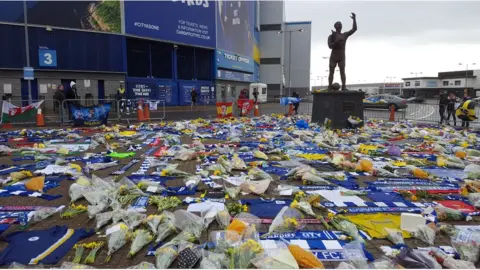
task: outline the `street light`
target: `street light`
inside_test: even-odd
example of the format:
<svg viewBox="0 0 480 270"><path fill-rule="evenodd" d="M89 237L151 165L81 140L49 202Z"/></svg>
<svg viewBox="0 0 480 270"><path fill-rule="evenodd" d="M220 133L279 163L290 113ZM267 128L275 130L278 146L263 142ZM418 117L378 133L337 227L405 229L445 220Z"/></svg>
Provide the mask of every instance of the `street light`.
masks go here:
<svg viewBox="0 0 480 270"><path fill-rule="evenodd" d="M294 30L288 30L278 31L279 35L280 34L287 32L289 33L289 68L288 72L289 76L289 95L287 96L291 96L291 44L292 46L291 40L292 32L302 32L305 30L303 29L298 29Z"/></svg>
<svg viewBox="0 0 480 270"><path fill-rule="evenodd" d="M459 65L464 65L466 66L465 75L465 88L468 92L467 82L468 74L468 68L469 64L459 63ZM476 63L470 63L471 66L476 65Z"/></svg>
<svg viewBox="0 0 480 270"><path fill-rule="evenodd" d="M417 76L420 75L422 74L422 72L412 72L409 74L415 75L415 78L419 77ZM416 96L417 94L416 89L417 85L416 84L416 79L414 82L414 90L415 88L414 93L415 91L414 95Z"/></svg>

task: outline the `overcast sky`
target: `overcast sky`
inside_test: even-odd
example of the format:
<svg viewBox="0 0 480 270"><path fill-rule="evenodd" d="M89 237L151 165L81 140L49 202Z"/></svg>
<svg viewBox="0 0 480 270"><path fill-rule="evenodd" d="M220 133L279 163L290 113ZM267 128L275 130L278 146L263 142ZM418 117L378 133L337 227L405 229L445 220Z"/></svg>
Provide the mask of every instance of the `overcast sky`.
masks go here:
<svg viewBox="0 0 480 270"><path fill-rule="evenodd" d="M287 21L312 21L312 28L311 67L312 77L316 80L318 76L327 76L328 60L323 60L321 56L330 56L330 50L327 44L327 39L336 21L341 21L343 25L342 32L350 30L352 26L350 12L356 12L358 28L357 32L348 39L346 51L347 58L346 66L347 84L369 82L383 82L386 77L397 77L392 81L398 81L406 77L412 77L411 72L422 72L422 76L436 76L439 71L465 70L465 66L459 66L458 62L469 63L477 63L476 68L480 70L480 1L474 2L453 1L449 2L434 1L428 2L409 2L405 1L387 2L333 1L316 1L286 0L286 11ZM339 73L335 72L335 81L340 82ZM320 79L315 84L320 85ZM323 83L328 81L324 78Z"/></svg>

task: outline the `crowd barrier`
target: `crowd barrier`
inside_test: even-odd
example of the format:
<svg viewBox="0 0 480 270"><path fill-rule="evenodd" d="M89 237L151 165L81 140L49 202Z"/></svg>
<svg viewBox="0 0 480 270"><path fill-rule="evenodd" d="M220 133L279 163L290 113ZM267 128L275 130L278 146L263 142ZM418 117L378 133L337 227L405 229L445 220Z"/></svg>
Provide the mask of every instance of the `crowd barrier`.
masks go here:
<svg viewBox="0 0 480 270"><path fill-rule="evenodd" d="M139 114L138 110L141 109L143 114L145 115L145 105L150 103L153 105L149 105L148 108L149 117L144 121L160 121L166 119L165 105L165 101L146 99L124 99L116 101L116 106L118 114L118 121L127 121L127 122L139 120ZM152 108L156 105L156 110Z"/></svg>

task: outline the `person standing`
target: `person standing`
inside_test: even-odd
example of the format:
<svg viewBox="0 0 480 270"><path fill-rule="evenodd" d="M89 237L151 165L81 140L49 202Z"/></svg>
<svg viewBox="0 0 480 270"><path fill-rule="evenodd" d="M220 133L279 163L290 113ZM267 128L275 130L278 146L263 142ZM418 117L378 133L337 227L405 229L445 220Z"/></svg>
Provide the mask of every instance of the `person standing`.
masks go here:
<svg viewBox="0 0 480 270"><path fill-rule="evenodd" d="M471 100L470 96L469 96L467 91L464 91L463 102L459 107L463 107L463 106L467 101ZM469 128L469 122L471 121L469 121L462 119L462 127Z"/></svg>
<svg viewBox="0 0 480 270"><path fill-rule="evenodd" d="M57 88L55 93L54 94L53 98L54 100L54 111L55 113L59 113L60 112L60 108L62 108L63 102L65 99L64 87L61 83Z"/></svg>
<svg viewBox="0 0 480 270"><path fill-rule="evenodd" d="M258 93L257 89L254 89L253 93L253 97L254 97L255 104L258 103Z"/></svg>
<svg viewBox="0 0 480 270"><path fill-rule="evenodd" d="M294 108L295 114L298 114L298 110L300 101L300 97L298 93L297 92L293 92L292 95L293 98L297 98L297 100L294 104Z"/></svg>
<svg viewBox="0 0 480 270"><path fill-rule="evenodd" d="M455 105L457 102L457 98L454 93L450 93L448 97L447 111L447 115L446 122L448 126L450 123L450 116L452 116L453 120L454 126L456 126Z"/></svg>
<svg viewBox="0 0 480 270"><path fill-rule="evenodd" d="M71 81L70 84L70 89L67 90L65 96L65 97L67 101L67 106L69 114L69 119L72 120L73 113L72 112L73 106L79 105L79 96L78 98L76 83L73 81Z"/></svg>
<svg viewBox="0 0 480 270"><path fill-rule="evenodd" d="M439 105L440 123L441 124L443 124L444 123L446 119L445 118L445 112L448 104L448 100L444 92L442 92L441 94L440 92Z"/></svg>
<svg viewBox="0 0 480 270"><path fill-rule="evenodd" d="M191 110L193 110L193 106L195 106L196 109L197 98L197 94L194 87L193 89L192 87L191 94Z"/></svg>
<svg viewBox="0 0 480 270"><path fill-rule="evenodd" d="M123 114L125 111L126 109L128 115L129 113L129 107L126 106L126 93L123 81L120 81L120 85L117 91L116 95L117 105L118 103L120 113Z"/></svg>

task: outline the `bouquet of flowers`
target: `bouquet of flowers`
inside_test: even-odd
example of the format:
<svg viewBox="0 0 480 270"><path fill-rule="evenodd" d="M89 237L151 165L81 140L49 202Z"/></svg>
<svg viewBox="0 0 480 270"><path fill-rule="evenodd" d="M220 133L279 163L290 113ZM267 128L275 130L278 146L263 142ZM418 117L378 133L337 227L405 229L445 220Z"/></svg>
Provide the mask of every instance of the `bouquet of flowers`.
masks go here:
<svg viewBox="0 0 480 270"><path fill-rule="evenodd" d="M234 154L232 158L232 168L235 170L246 170L247 168L247 166L243 160L237 155L239 154Z"/></svg>
<svg viewBox="0 0 480 270"><path fill-rule="evenodd" d="M441 221L460 221L465 220L465 216L461 211L446 207L441 205L438 205L434 207L438 220Z"/></svg>
<svg viewBox="0 0 480 270"><path fill-rule="evenodd" d="M434 229L433 229L428 225L419 225L417 228L417 230L413 232L413 236L416 238L417 238L430 245L434 245L434 241L436 236L436 233Z"/></svg>
<svg viewBox="0 0 480 270"><path fill-rule="evenodd" d="M218 212L217 213L215 217L217 222L220 226L221 228L225 228L229 225L232 218L231 217L228 210L223 210Z"/></svg>
<svg viewBox="0 0 480 270"><path fill-rule="evenodd" d="M81 260L85 249L84 246L84 244L75 244L74 246L75 252L75 256L73 260L71 261L74 263L80 263Z"/></svg>
<svg viewBox="0 0 480 270"><path fill-rule="evenodd" d="M296 209L285 206L280 211L277 215L272 222L267 233L260 237L264 238L274 233L285 232L293 232L298 230L302 228L304 224L301 223L297 220L303 218L302 213Z"/></svg>
<svg viewBox="0 0 480 270"><path fill-rule="evenodd" d="M253 167L248 171L248 175L249 175L251 180L257 180L270 179L271 181L272 177L269 174L257 167Z"/></svg>
<svg viewBox="0 0 480 270"><path fill-rule="evenodd" d="M108 235L107 238L108 251L107 256L105 260L106 263L110 261L112 254L124 246L127 242L130 237L130 233L128 227L128 226L123 223L121 223L114 226L118 226L118 230L115 231Z"/></svg>
<svg viewBox="0 0 480 270"><path fill-rule="evenodd" d="M71 202L74 202L79 199L83 197L87 190L89 190L89 187L84 186L76 183L73 183L69 188L69 196L71 200Z"/></svg>
<svg viewBox="0 0 480 270"><path fill-rule="evenodd" d="M156 236L159 225L162 221L164 217L163 215L150 215L142 222L147 225L150 230L151 230L154 236L155 234Z"/></svg>
<svg viewBox="0 0 480 270"><path fill-rule="evenodd" d="M263 252L262 246L257 242L251 239L249 239L236 248L230 248L227 252L230 258L229 269L244 269L248 268L251 263L251 260L255 258L259 254Z"/></svg>
<svg viewBox="0 0 480 270"><path fill-rule="evenodd" d="M161 224L159 224L157 232L157 237L155 241L155 243L159 243L175 232L176 232L175 221L175 217L173 213L166 211L164 211L163 216L164 216L163 220Z"/></svg>
<svg viewBox="0 0 480 270"><path fill-rule="evenodd" d="M96 253L104 246L104 242L102 241L98 242L93 242L86 244L85 243L85 248L92 249L84 261L84 264L91 264L95 262Z"/></svg>
<svg viewBox="0 0 480 270"><path fill-rule="evenodd" d="M184 179L184 183L187 188L191 190L196 187L201 180L201 177L197 175L193 176L190 176Z"/></svg>
<svg viewBox="0 0 480 270"><path fill-rule="evenodd" d="M159 269L165 269L169 268L169 267L178 255L178 251L177 247L172 245L173 246L167 246L158 248L155 252L156 262L156 268Z"/></svg>
<svg viewBox="0 0 480 270"><path fill-rule="evenodd" d="M68 209L61 213L60 216L62 218L71 218L76 216L87 211L87 207L82 205L78 205L72 204L68 207Z"/></svg>
<svg viewBox="0 0 480 270"><path fill-rule="evenodd" d="M148 230L138 229L132 234L133 239L128 256L130 258L134 256L138 251L153 240L153 237Z"/></svg>
<svg viewBox="0 0 480 270"><path fill-rule="evenodd" d="M182 204L182 202L178 197L174 196L168 197L150 196L149 200L149 204L151 205L153 204L157 205L158 209L158 211L162 211L167 209L174 208L181 204Z"/></svg>
<svg viewBox="0 0 480 270"><path fill-rule="evenodd" d="M307 173L303 174L302 178L301 178L304 185L330 185L331 183L323 178L316 175L311 172L305 172Z"/></svg>
<svg viewBox="0 0 480 270"><path fill-rule="evenodd" d="M223 166L224 167L226 172L231 173L232 169L233 169L233 165L231 163L225 155L221 155L217 160L217 163Z"/></svg>
<svg viewBox="0 0 480 270"><path fill-rule="evenodd" d="M160 176L168 176L185 177L190 175L190 174L186 172L182 171L176 169L177 165L178 164L173 165L169 164L168 166L160 171Z"/></svg>
<svg viewBox="0 0 480 270"><path fill-rule="evenodd" d="M255 158L266 160L268 160L268 156L264 153L262 151L256 150L253 154Z"/></svg>
<svg viewBox="0 0 480 270"><path fill-rule="evenodd" d="M299 269L299 266L297 262L290 251L284 243L280 242L276 242L277 248L273 249L266 249L265 252L259 254L251 261L254 266L258 269Z"/></svg>
<svg viewBox="0 0 480 270"><path fill-rule="evenodd" d="M226 203L226 207L229 213L234 216L242 212L247 212L248 210L248 206L246 205L242 205L241 203L237 202L229 202L231 203ZM229 222L230 224L230 221ZM228 224L227 225L228 227Z"/></svg>
<svg viewBox="0 0 480 270"><path fill-rule="evenodd" d="M363 238L360 235L356 225L353 223L345 219L340 216L333 216L335 217L331 217L330 222L335 229L341 231L350 236L354 239L359 241L359 242L363 243L365 242Z"/></svg>

